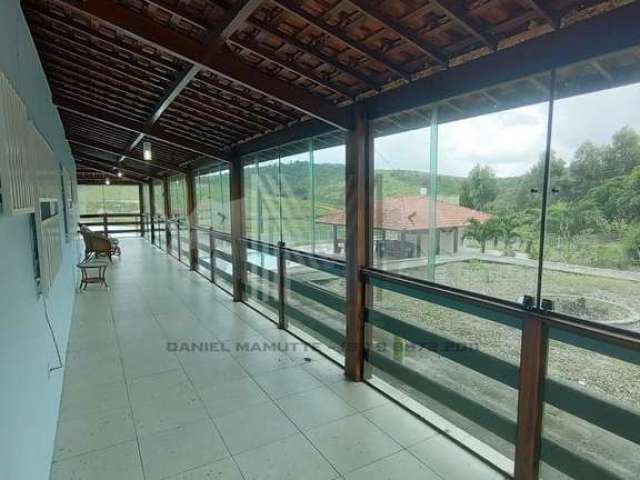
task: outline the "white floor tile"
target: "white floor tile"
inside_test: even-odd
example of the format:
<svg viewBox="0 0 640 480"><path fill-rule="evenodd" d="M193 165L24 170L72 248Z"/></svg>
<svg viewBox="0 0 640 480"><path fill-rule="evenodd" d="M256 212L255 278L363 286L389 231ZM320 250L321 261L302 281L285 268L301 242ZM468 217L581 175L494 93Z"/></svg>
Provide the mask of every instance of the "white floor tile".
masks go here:
<svg viewBox="0 0 640 480"><path fill-rule="evenodd" d="M143 435L140 439L141 452L146 480L158 480L217 461L229 456L228 452L213 425L210 421L203 421L148 435Z"/></svg>
<svg viewBox="0 0 640 480"><path fill-rule="evenodd" d="M323 454L341 474L346 474L401 450L401 446L361 415L357 414L346 418L308 430L306 434L311 441Z"/></svg>
<svg viewBox="0 0 640 480"><path fill-rule="evenodd" d="M338 474L333 468L303 435L298 434L256 449L245 452L235 457L239 466L247 480L328 480L336 478ZM282 461L285 456L287 461Z"/></svg>

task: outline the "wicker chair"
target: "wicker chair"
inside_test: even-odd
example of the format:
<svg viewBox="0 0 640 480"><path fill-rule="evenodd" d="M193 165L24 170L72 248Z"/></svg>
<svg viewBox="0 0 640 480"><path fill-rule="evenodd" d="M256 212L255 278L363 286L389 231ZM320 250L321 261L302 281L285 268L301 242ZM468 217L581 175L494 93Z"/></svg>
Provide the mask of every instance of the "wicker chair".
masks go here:
<svg viewBox="0 0 640 480"><path fill-rule="evenodd" d="M86 225L80 224L80 232L83 238L85 245L85 260L92 256L96 257L102 255L107 256L111 262L112 260L112 256L116 255L121 256L121 249L117 240L103 234L91 231Z"/></svg>

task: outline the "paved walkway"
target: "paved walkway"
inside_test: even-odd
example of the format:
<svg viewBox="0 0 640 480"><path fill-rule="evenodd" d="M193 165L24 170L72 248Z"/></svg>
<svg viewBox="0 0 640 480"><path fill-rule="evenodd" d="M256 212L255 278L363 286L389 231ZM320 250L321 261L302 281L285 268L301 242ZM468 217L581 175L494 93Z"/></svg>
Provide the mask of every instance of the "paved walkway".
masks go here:
<svg viewBox="0 0 640 480"><path fill-rule="evenodd" d="M67 355L62 403L51 475L52 480L157 480L161 479L206 480L315 480L348 479L386 480L499 479L499 474L367 386L344 381L341 369L303 345L242 304L234 304L228 295L140 239L123 240L123 254L108 272L110 291L90 287L86 292L78 294ZM238 342L244 347L278 342L283 351L237 348Z"/></svg>

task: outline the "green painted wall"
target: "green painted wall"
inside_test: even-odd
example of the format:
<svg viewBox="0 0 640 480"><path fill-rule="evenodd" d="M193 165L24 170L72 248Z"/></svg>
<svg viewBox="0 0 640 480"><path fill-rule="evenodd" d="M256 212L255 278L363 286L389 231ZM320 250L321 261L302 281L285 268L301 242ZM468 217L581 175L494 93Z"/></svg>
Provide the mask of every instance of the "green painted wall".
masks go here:
<svg viewBox="0 0 640 480"><path fill-rule="evenodd" d="M38 296L33 276L29 221L28 216L9 217L0 213L0 479L15 480L39 480L48 478L58 415L64 369L49 373L49 368L56 365L57 359L51 335L45 319L43 299ZM75 174L74 165L56 109L52 105L50 92L18 0L1 0L0 5L0 69L10 80L28 108L30 118L52 147L58 161ZM74 266L79 252L75 243L68 243L64 246L62 266L46 302L55 333L64 356L74 301Z"/></svg>

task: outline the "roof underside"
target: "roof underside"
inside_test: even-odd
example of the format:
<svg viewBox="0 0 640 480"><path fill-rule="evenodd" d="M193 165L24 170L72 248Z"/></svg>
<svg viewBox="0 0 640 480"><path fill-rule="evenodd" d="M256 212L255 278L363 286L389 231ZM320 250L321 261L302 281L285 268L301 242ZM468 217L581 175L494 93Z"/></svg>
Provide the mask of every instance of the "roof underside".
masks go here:
<svg viewBox="0 0 640 480"><path fill-rule="evenodd" d="M185 170L204 159L227 160L235 147L313 117L341 130L350 127L344 107L548 32L585 17L596 15L609 8L595 1L557 0L367 0L23 0L22 4L73 153L79 165L79 182L121 170L127 181L147 181ZM142 141L152 142L153 162L143 161ZM469 106L462 100L448 104L453 116ZM495 103L496 92L465 101ZM534 95L544 95L544 87L534 81L528 85ZM390 123L390 130L407 128L398 117Z"/></svg>

